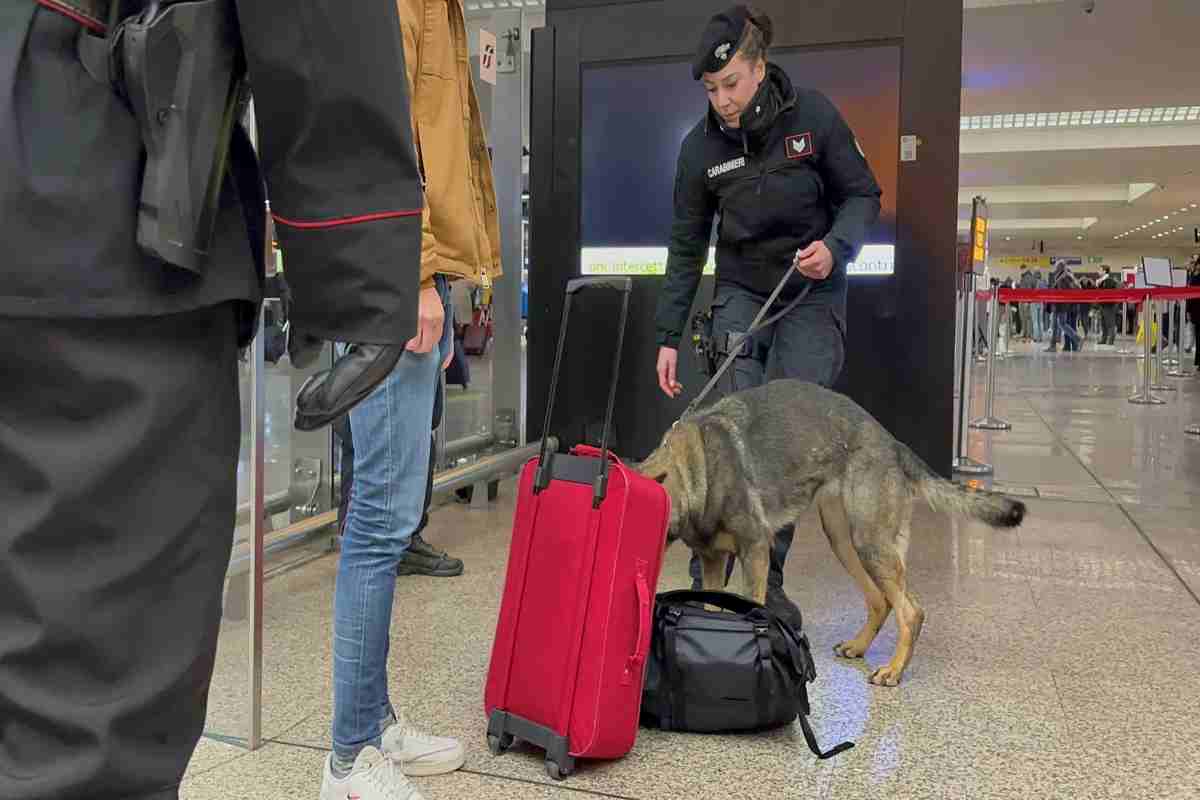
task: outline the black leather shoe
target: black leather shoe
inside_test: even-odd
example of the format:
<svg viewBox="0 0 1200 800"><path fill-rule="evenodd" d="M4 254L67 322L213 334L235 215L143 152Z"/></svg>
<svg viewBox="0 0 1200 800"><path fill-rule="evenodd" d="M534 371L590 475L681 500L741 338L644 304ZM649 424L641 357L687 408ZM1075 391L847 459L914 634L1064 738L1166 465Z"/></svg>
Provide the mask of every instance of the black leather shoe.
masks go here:
<svg viewBox="0 0 1200 800"><path fill-rule="evenodd" d="M397 575L422 575L436 577L454 577L462 574L464 567L462 560L449 556L446 552L436 549L424 540L419 532L412 537L409 548L399 562L397 569Z"/></svg>
<svg viewBox="0 0 1200 800"><path fill-rule="evenodd" d="M392 372L404 351L404 345L352 344L341 358L337 360L332 368L313 375L303 384L296 398L295 428L304 431L317 430L348 412L371 393Z"/></svg>

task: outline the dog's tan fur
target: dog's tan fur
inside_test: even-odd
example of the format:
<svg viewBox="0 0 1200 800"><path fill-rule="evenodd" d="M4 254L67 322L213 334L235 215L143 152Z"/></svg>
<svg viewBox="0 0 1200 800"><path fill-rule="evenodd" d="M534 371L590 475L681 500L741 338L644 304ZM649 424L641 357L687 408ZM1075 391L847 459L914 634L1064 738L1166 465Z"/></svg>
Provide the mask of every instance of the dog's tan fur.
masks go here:
<svg viewBox="0 0 1200 800"><path fill-rule="evenodd" d="M680 538L701 558L704 589L723 589L727 557L734 554L740 562L746 597L765 604L771 545L775 531L794 523L815 503L823 529L836 556L863 592L868 619L855 637L834 647L839 657L862 658L891 612L895 612L900 635L892 659L869 677L875 685L896 686L908 665L925 619L925 612L908 587L906 563L914 503L919 496L937 510L973 517L996 527L1019 526L1026 510L1022 503L997 495L967 491L936 476L921 460L848 398L814 385L793 381L778 381L731 396L668 431L658 449L639 467L642 473L662 482L673 499L668 544Z"/></svg>

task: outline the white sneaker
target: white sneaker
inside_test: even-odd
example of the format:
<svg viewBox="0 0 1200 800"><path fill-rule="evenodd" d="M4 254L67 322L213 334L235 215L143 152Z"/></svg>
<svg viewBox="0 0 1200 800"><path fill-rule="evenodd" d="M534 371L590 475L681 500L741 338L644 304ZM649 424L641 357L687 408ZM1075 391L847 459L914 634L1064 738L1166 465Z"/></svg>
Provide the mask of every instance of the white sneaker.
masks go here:
<svg viewBox="0 0 1200 800"><path fill-rule="evenodd" d="M461 743L455 739L431 736L409 726L401 714L397 722L388 727L382 735L382 749L387 756L399 765L405 774L411 776L431 776L445 774L461 768L465 761L465 751Z"/></svg>
<svg viewBox="0 0 1200 800"><path fill-rule="evenodd" d="M410 783L398 765L374 747L365 747L358 756L353 769L345 778L339 779L334 776L332 770L332 754L326 760L320 800L426 800L417 788Z"/></svg>

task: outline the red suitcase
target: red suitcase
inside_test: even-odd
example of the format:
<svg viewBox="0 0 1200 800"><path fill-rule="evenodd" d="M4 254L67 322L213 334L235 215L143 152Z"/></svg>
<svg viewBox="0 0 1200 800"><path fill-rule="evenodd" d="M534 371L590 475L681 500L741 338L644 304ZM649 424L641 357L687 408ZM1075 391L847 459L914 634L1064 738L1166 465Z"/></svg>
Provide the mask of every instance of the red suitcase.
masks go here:
<svg viewBox="0 0 1200 800"><path fill-rule="evenodd" d="M547 773L560 780L573 772L576 758L621 758L632 749L638 730L646 656L650 642L653 604L666 541L671 501L661 485L627 468L607 450L631 281L627 279L576 279L569 284L544 431L548 428L556 391L572 297L581 289L600 284L624 291L613 378L601 448L578 446L568 454L547 453L544 436L541 455L525 465L521 474L505 587L492 651L485 696L489 748L497 756L519 739L545 749Z"/></svg>

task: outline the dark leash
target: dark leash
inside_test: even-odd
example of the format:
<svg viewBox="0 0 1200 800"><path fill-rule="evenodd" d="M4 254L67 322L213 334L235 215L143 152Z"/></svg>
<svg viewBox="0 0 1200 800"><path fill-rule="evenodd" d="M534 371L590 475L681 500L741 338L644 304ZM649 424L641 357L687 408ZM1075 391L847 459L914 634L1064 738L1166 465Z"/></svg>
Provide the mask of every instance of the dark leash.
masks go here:
<svg viewBox="0 0 1200 800"><path fill-rule="evenodd" d="M785 287L795 270L793 265L787 271L759 312L747 331L730 337L729 350L724 361L698 395L688 406L675 424L692 416L735 360L744 343L760 331L774 324L793 310L807 297L813 286L812 280L803 288L799 295L780 311L768 318L764 318Z"/></svg>

